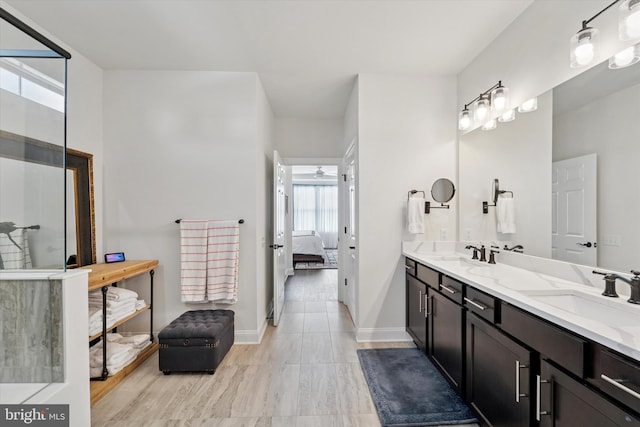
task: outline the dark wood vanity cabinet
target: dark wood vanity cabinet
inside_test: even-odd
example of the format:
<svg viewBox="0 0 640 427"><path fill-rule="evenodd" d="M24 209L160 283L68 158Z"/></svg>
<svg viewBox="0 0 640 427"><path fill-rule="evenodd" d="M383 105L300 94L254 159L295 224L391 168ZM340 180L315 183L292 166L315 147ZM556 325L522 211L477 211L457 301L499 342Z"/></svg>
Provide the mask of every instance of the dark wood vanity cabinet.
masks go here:
<svg viewBox="0 0 640 427"><path fill-rule="evenodd" d="M640 363L611 349L469 285L407 258L407 329L418 346L429 355L433 362L479 416L482 425L511 427L526 426L588 427L613 426L640 426Z"/></svg>
<svg viewBox="0 0 640 427"><path fill-rule="evenodd" d="M587 427L640 426L640 420L630 413L626 412L622 407L611 402L565 373L546 360L541 360L540 375L536 377L536 393L538 397L535 412L535 417L541 427L572 427L576 426Z"/></svg>
<svg viewBox="0 0 640 427"><path fill-rule="evenodd" d="M427 329L426 306L428 294L427 286L412 275L406 273L406 329L413 339L416 345L425 352L427 349Z"/></svg>
<svg viewBox="0 0 640 427"><path fill-rule="evenodd" d="M464 308L452 300L437 292L433 291L429 295L430 304L428 317L429 323L429 354L434 362L439 366L441 370L448 378L451 383L458 391L462 391L463 368L463 354Z"/></svg>
<svg viewBox="0 0 640 427"><path fill-rule="evenodd" d="M466 325L466 400L476 411L487 425L509 427L530 426L532 406L531 392L532 352L519 344L475 314L467 313Z"/></svg>

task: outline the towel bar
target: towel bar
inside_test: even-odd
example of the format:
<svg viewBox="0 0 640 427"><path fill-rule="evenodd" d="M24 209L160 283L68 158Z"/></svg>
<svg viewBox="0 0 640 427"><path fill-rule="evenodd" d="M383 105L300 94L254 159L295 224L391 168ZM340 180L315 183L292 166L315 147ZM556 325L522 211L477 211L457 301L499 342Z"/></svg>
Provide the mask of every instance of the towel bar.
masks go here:
<svg viewBox="0 0 640 427"><path fill-rule="evenodd" d="M246 221L243 219L242 219L238 220L239 225L240 224L242 224ZM175 223L179 224L182 220L183 219L177 219L176 218Z"/></svg>

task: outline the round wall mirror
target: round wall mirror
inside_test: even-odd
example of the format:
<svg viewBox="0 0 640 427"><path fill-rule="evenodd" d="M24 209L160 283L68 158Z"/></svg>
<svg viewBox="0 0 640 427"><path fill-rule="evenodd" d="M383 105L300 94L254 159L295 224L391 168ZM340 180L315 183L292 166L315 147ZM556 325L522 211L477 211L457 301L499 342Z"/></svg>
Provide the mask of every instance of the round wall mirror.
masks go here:
<svg viewBox="0 0 640 427"><path fill-rule="evenodd" d="M455 193L455 187L452 181L446 178L440 178L434 182L431 191L432 198L437 202L441 203L445 203L450 201L453 197Z"/></svg>

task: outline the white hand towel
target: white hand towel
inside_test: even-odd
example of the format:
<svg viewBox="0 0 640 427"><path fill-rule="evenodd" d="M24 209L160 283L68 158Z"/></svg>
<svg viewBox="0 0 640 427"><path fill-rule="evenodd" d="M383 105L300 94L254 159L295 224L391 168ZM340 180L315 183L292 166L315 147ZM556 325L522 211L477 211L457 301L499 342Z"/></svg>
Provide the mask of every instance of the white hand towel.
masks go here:
<svg viewBox="0 0 640 427"><path fill-rule="evenodd" d="M509 198L500 196L496 203L496 209L497 231L504 234L511 234L516 233L515 212L514 197Z"/></svg>
<svg viewBox="0 0 640 427"><path fill-rule="evenodd" d="M407 228L409 233L414 234L420 234L425 232L424 219L424 215L423 211L425 204L425 199L421 197L409 197L407 205Z"/></svg>

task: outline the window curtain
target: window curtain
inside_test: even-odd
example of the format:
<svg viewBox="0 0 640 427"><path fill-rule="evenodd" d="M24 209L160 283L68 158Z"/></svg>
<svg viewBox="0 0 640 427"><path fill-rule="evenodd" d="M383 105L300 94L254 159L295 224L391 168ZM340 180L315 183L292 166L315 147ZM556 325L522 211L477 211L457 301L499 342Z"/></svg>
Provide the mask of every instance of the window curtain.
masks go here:
<svg viewBox="0 0 640 427"><path fill-rule="evenodd" d="M294 230L298 231L307 230L316 230L322 238L326 249L337 248L338 242L338 196L337 185L293 185L293 216Z"/></svg>

